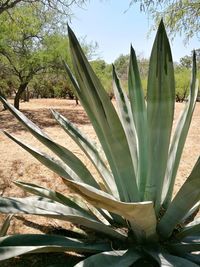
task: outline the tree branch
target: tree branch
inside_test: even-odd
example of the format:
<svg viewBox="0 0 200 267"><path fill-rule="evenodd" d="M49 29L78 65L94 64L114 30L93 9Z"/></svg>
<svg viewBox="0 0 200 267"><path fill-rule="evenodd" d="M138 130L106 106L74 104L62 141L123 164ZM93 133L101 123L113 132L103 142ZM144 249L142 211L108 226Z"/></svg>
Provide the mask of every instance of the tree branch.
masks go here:
<svg viewBox="0 0 200 267"><path fill-rule="evenodd" d="M8 0L5 2L0 4L0 14L1 14L5 11L16 6L18 3L22 1L23 0L15 0L12 2L9 0Z"/></svg>
<svg viewBox="0 0 200 267"><path fill-rule="evenodd" d="M4 56L9 62L15 73L19 78L20 76L20 71L18 70L17 69L13 63L9 55L7 55L9 54L5 52L7 51L1 50L0 49L0 54Z"/></svg>

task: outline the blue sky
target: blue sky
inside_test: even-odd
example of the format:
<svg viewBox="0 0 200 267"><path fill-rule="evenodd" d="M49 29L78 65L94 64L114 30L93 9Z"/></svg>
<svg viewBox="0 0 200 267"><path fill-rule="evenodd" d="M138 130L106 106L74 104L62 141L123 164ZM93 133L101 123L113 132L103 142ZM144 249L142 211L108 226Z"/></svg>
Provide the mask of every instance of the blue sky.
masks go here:
<svg viewBox="0 0 200 267"><path fill-rule="evenodd" d="M155 34L153 31L148 38L147 36L151 27L152 23L146 14L140 12L138 4L134 5L127 12L123 12L129 8L129 0L92 0L83 8L77 8L73 9L75 16L73 17L70 25L78 37L86 37L87 42L96 41L99 46L98 55L108 63L112 63L121 54L128 54L131 42L137 53L145 57L149 57ZM184 37L177 36L171 44L174 61L179 61L180 57L191 54L190 51L200 46L197 38L191 39L189 43L185 46L183 42Z"/></svg>

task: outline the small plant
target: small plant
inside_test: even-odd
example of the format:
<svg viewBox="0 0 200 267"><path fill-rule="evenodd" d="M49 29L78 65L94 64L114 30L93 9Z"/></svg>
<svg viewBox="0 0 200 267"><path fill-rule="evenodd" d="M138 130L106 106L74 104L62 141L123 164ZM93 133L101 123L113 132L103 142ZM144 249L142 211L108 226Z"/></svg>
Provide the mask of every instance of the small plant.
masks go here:
<svg viewBox="0 0 200 267"><path fill-rule="evenodd" d="M1 226L0 227L0 237L5 236L6 235L8 230L10 226L10 222L12 218L12 215L8 215L4 221L3 222Z"/></svg>
<svg viewBox="0 0 200 267"><path fill-rule="evenodd" d="M172 199L175 178L194 109L197 95L198 87L196 80L196 61L194 52L192 75L189 97L172 138L171 133L174 115L175 92L174 73L172 58L168 40L163 23L161 21L154 43L150 59L147 92L147 102L144 98L135 52L131 46L128 82L129 98L125 95L113 66L113 82L118 114L111 102L108 95L95 75L71 29L68 31L75 77L66 64L66 70L73 84L80 101L87 113L96 132L108 163L104 163L104 158L93 143L62 115L55 111L52 112L56 120L85 153L99 173L99 177L94 177L82 162L66 148L56 143L19 111L1 97L1 101L30 132L61 159L57 160L26 144L5 131L6 135L30 153L42 163L60 176L65 184L83 199L81 203L62 194L36 185L17 181L15 184L34 195L26 198L0 198L0 212L16 214L21 213L33 214L70 221L82 229L79 238L69 238L65 236L43 235L13 235L0 238L0 260L27 253L74 251L82 255L75 266L144 266L184 266L191 267L200 265L200 221L195 216L200 206L200 157L197 161L190 175L178 192L176 196Z"/></svg>

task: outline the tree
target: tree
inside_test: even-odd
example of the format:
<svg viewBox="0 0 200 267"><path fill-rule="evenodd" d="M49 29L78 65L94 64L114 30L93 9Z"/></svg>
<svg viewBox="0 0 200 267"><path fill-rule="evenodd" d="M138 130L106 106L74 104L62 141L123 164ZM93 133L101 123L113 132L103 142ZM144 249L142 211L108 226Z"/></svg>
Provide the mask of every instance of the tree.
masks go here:
<svg viewBox="0 0 200 267"><path fill-rule="evenodd" d="M180 68L176 68L175 71L176 90L176 101L179 102L183 102L186 98L187 97L189 92L190 78L190 69L188 69L184 67Z"/></svg>
<svg viewBox="0 0 200 267"><path fill-rule="evenodd" d="M11 76L15 76L16 80L16 83L14 103L15 107L19 109L19 101L21 96L34 76L38 73L45 70L48 64L52 62L54 55L48 53L48 50L42 42L47 34L47 33L51 35L51 22L54 18L54 13L51 11L45 11L39 3L36 10L33 6L24 5L12 10L12 17L5 13L0 16L0 49L1 61L8 70ZM40 5L41 11L38 12Z"/></svg>
<svg viewBox="0 0 200 267"><path fill-rule="evenodd" d="M120 79L123 80L127 80L128 74L127 75L128 69L129 59L129 55L125 55L121 54L114 62L115 67Z"/></svg>
<svg viewBox="0 0 200 267"><path fill-rule="evenodd" d="M72 13L71 7L74 5L78 5L79 6L83 5L86 1L84 0L38 0L0 0L0 15L4 12L9 10L17 6L19 6L25 4L37 5L38 2L47 7L53 10L56 10L65 15L70 16Z"/></svg>
<svg viewBox="0 0 200 267"><path fill-rule="evenodd" d="M10 92L12 91L13 81L14 83L13 78L9 70L5 65L5 64L2 63L4 62L0 62L0 95L4 97L5 98L7 97L5 96L10 96Z"/></svg>
<svg viewBox="0 0 200 267"><path fill-rule="evenodd" d="M192 56L193 52L191 52L191 55L187 56L189 55L183 56L185 57L180 58L180 63L181 67L184 67L188 69L192 67ZM195 52L196 52L197 64L197 68L200 69L200 49L196 49Z"/></svg>
<svg viewBox="0 0 200 267"><path fill-rule="evenodd" d="M74 97L71 81L65 78L66 74L62 61L63 58L71 67L71 59L69 51L69 44L67 36L62 33L67 29L55 27L53 25L57 19L57 12L52 10L46 10L42 4L38 3L36 9L35 6L22 5L11 10L11 17L6 12L0 16L0 58L6 72L9 73L9 79L14 76L14 85L11 89L15 94L14 103L15 107L19 109L19 101L27 87L34 78L34 83L30 84L36 89L35 85L41 83L37 91L37 94L43 96L57 96L68 92L69 96ZM90 43L88 44L83 38L82 43L84 49L89 58L92 58L96 52L97 44ZM66 85L64 91L60 87L64 84L65 79ZM49 79L52 83L46 82L44 78ZM56 79L58 86L53 84ZM58 83L60 78L63 83ZM38 79L43 80L38 83ZM41 92L42 89L46 92Z"/></svg>
<svg viewBox="0 0 200 267"><path fill-rule="evenodd" d="M128 73L129 59L129 55L121 55L115 60L114 64L119 77L124 88L127 89L128 79ZM148 74L149 60L145 58L141 55L138 55L137 57L140 74L142 81L143 88L146 93L147 78Z"/></svg>
<svg viewBox="0 0 200 267"><path fill-rule="evenodd" d="M110 98L111 97L113 96L112 87L112 67L111 65L106 63L105 61L101 59L97 59L90 62L96 74L102 83L107 92L110 94Z"/></svg>
<svg viewBox="0 0 200 267"><path fill-rule="evenodd" d="M157 25L161 18L164 18L165 25L173 37L178 31L180 34L185 34L185 40L187 40L195 35L199 38L200 24L200 1L194 0L183 0L185 1L179 0L160 0L156 1L152 0L130 0L130 7L135 3L140 3L140 7L141 11L144 11L151 15Z"/></svg>
<svg viewBox="0 0 200 267"><path fill-rule="evenodd" d="M180 59L180 63L181 67L188 69L190 69L192 65L192 57L187 55L181 58Z"/></svg>

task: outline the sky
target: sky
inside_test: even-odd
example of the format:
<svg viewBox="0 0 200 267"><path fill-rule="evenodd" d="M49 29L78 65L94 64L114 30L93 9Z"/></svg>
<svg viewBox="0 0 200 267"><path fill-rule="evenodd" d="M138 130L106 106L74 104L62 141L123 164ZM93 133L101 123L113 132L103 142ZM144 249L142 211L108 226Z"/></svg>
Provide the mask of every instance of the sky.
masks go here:
<svg viewBox="0 0 200 267"><path fill-rule="evenodd" d="M152 32L148 38L148 35L153 23L146 14L141 12L138 4L133 5L130 9L128 9L130 0L90 0L84 8L73 8L74 16L71 21L70 25L78 38L86 37L87 42L98 42L98 57L102 58L108 63L113 63L118 56L122 54L129 54L130 44L132 44L137 54L146 58L149 58L153 42L155 36L155 32ZM190 40L189 44L185 45L183 41L184 37L180 37L178 34L171 43L172 53L174 61L178 62L180 58L186 55L190 55L191 51L196 48L199 48L199 42L196 37Z"/></svg>

